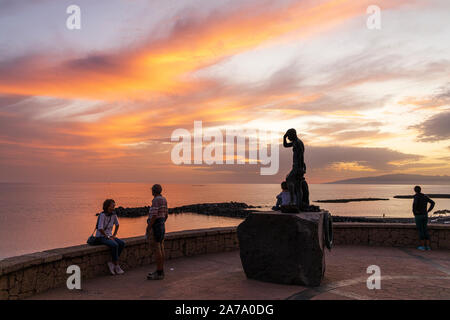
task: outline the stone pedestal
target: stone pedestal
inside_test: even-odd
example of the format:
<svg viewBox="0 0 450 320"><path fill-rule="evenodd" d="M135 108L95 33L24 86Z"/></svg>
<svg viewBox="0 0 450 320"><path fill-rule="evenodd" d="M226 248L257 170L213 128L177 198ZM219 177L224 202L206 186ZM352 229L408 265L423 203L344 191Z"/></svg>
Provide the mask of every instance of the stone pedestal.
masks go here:
<svg viewBox="0 0 450 320"><path fill-rule="evenodd" d="M276 212L251 213L237 228L242 266L248 278L271 282L286 284L293 284L309 286L319 286L325 271L325 259L323 235L323 223L324 215L329 213L325 211L318 212L304 212L296 214L287 214Z"/></svg>

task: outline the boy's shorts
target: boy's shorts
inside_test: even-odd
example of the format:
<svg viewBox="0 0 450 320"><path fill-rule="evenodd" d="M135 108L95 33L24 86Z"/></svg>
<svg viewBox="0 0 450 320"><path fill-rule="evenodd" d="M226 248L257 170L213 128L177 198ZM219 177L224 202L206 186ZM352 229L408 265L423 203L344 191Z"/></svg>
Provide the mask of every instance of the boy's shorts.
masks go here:
<svg viewBox="0 0 450 320"><path fill-rule="evenodd" d="M165 232L165 219L163 218L157 218L152 227L152 231L154 239L155 242L160 243L164 240Z"/></svg>

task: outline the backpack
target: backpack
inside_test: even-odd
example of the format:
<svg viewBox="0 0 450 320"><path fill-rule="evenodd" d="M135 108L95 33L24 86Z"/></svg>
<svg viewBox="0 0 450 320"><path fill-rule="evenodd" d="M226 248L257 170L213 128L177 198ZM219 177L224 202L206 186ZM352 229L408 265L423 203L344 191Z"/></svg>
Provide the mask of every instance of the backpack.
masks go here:
<svg viewBox="0 0 450 320"><path fill-rule="evenodd" d="M98 238L94 235L94 234L98 228L99 219L101 214L102 213L100 213L97 219L97 222L94 230L89 238L88 237L87 244L90 245L95 245L99 244Z"/></svg>

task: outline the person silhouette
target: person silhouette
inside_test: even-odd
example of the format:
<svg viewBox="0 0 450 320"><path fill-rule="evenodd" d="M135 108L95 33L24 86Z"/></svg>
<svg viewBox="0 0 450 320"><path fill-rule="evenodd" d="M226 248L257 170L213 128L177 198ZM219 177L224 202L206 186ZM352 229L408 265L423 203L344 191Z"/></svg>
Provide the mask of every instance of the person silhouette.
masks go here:
<svg viewBox="0 0 450 320"><path fill-rule="evenodd" d="M435 202L427 196L421 192L421 186L415 186L414 189L415 192L412 209L416 225L422 245L416 249L423 250L431 250L430 241L430 236L428 232L427 226L428 222L428 213L434 210ZM427 209L428 202L431 206Z"/></svg>

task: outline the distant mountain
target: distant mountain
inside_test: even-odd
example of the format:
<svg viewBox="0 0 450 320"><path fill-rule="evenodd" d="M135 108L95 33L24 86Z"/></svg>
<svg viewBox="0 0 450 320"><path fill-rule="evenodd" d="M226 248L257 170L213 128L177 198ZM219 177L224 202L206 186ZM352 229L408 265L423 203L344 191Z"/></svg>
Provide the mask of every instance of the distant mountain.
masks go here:
<svg viewBox="0 0 450 320"><path fill-rule="evenodd" d="M390 174L381 176L367 177L355 178L330 182L327 184L395 184L428 185L426 184L435 185L450 185L450 176L430 176L426 175L404 174Z"/></svg>

